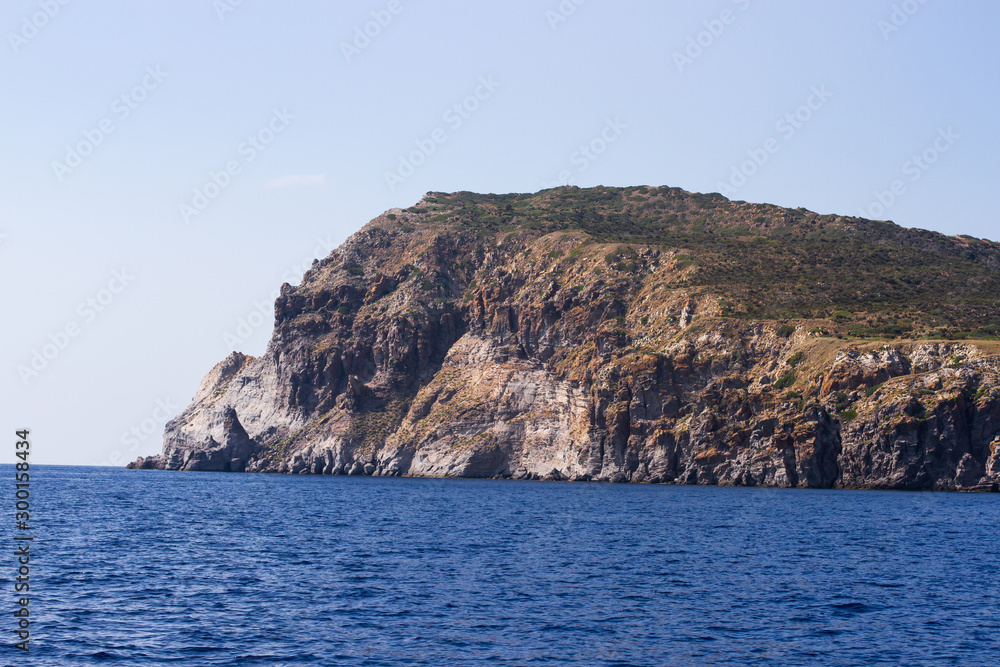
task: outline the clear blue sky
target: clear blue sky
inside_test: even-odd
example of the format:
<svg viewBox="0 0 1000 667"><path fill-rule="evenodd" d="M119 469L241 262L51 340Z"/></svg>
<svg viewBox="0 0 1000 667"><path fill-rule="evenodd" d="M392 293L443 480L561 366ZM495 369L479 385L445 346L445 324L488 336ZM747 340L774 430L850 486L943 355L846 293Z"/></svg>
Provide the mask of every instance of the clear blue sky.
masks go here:
<svg viewBox="0 0 1000 667"><path fill-rule="evenodd" d="M123 461L159 451L163 422L188 403L204 373L234 348L260 355L270 337L272 296L283 281L297 283L305 267L386 208L412 205L425 191L533 192L562 180L581 186L669 185L706 193L729 187L731 198L893 220L902 225L996 239L997 122L1000 4L909 0L647 2L643 1L360 2L199 0L113 1L5 0L0 7L0 82L0 265L4 318L0 391L5 435L0 461L13 461L15 427L32 428L35 463L83 464Z"/></svg>

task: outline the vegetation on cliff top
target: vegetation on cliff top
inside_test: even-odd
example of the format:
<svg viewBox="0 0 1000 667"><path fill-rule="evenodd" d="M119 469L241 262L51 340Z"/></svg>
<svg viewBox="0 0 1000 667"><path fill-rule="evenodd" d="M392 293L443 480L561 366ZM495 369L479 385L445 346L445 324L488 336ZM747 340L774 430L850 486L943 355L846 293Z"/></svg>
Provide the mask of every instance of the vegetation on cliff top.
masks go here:
<svg viewBox="0 0 1000 667"><path fill-rule="evenodd" d="M531 194L428 193L399 225L453 226L483 236L516 231L540 235L560 231L580 231L597 241L663 247L677 251L678 268L693 267L682 286L711 293L722 299L724 315L737 318L781 320L828 319L845 326L849 335L892 337L992 338L1000 334L1000 311L995 302L1000 290L1000 244L965 236L949 237L936 232L903 228L896 224L730 200L718 194L699 194L668 187L590 188L562 187ZM635 270L638 266L623 254L608 262L619 271Z"/></svg>

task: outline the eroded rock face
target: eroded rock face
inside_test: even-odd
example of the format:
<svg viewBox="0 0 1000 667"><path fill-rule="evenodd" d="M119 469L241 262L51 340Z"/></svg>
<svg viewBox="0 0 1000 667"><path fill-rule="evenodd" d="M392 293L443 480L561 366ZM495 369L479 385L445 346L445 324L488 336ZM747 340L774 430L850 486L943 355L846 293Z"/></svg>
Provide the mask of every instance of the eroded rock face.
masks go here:
<svg viewBox="0 0 1000 667"><path fill-rule="evenodd" d="M998 481L995 472L988 472L992 444L1000 431L1000 404L993 389L998 383L996 359L992 358L983 363L959 368L943 368L897 378L857 404L858 417L846 424L842 431L844 441L854 446L846 447L842 461L845 485L879 488L932 489L970 489L983 487L987 490ZM924 347L917 347L918 354L924 351Z"/></svg>
<svg viewBox="0 0 1000 667"><path fill-rule="evenodd" d="M266 353L256 359L235 352L207 374L190 406L167 425L162 455L138 460L129 467L308 474L440 476L768 486L992 490L1000 480L1000 359L974 344L950 342L851 343L809 332L818 322L799 321L791 333L776 322L721 317L718 297L688 288L685 270L667 247L600 243L580 232L513 231L486 236L426 222L396 209L375 220L306 274L299 288L285 285L275 304L275 331ZM608 266L615 253L631 262Z"/></svg>

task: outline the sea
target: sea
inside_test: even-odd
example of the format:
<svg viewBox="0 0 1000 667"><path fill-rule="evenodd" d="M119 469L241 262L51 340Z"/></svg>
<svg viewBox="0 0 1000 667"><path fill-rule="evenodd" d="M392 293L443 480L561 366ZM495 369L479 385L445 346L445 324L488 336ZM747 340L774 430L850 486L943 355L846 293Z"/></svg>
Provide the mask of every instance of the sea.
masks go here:
<svg viewBox="0 0 1000 667"><path fill-rule="evenodd" d="M492 480L389 478L175 472L32 465L28 530L15 528L14 468L0 465L8 540L0 558L2 665L104 666L341 665L1000 665L1000 494L972 494L745 488ZM17 543L16 536L30 536L29 651L18 649Z"/></svg>

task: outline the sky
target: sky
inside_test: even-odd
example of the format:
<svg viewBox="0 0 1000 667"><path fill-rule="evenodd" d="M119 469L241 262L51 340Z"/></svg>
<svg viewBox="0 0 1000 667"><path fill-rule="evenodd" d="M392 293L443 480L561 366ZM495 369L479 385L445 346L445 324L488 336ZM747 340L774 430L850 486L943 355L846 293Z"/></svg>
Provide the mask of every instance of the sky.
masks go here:
<svg viewBox="0 0 1000 667"><path fill-rule="evenodd" d="M384 210L413 205L426 191L533 192L557 185L665 185L815 211L892 220L901 225L998 240L995 203L1000 95L1000 3L982 1L904 0L717 0L696 2L567 0L321 2L317 0L3 0L0 11L0 299L4 312L0 366L0 462L14 462L15 430L30 429L32 463L113 466L160 451L164 423L186 407L204 374L233 349L259 356L270 338L276 292Z"/></svg>

